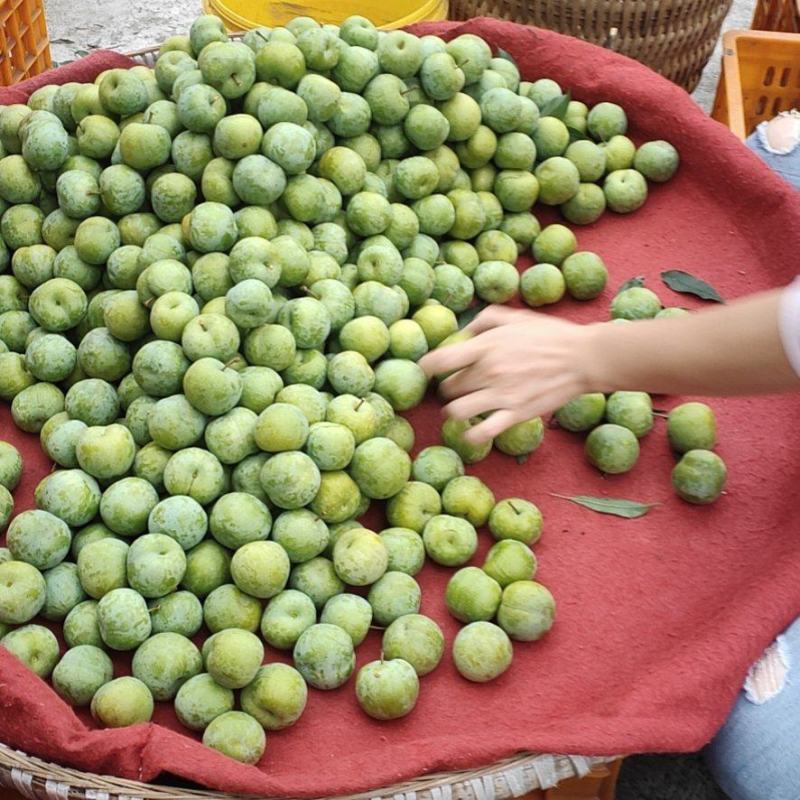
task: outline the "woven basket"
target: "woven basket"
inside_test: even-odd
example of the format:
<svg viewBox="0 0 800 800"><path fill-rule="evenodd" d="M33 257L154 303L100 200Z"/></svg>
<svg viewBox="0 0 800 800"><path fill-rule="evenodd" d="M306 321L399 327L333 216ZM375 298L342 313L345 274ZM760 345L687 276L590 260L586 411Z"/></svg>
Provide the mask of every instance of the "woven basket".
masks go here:
<svg viewBox="0 0 800 800"><path fill-rule="evenodd" d="M691 92L696 86L718 39L722 23L731 5L731 0L572 0L450 0L450 15L452 19L463 20L481 16L493 16L568 34L614 50L639 61Z"/></svg>
<svg viewBox="0 0 800 800"><path fill-rule="evenodd" d="M751 28L757 30L796 33L800 32L800 0L757 0L755 7Z"/></svg>
<svg viewBox="0 0 800 800"><path fill-rule="evenodd" d="M612 759L523 754L481 769L434 774L392 786L333 800L508 800L533 793L529 800L536 798L558 800L560 795L565 800L578 796L591 800L613 800L619 761L609 764ZM82 772L43 761L0 744L0 796L3 786L33 800L234 800L243 796L203 790L153 784ZM583 779L580 784L581 794L539 793L571 778Z"/></svg>

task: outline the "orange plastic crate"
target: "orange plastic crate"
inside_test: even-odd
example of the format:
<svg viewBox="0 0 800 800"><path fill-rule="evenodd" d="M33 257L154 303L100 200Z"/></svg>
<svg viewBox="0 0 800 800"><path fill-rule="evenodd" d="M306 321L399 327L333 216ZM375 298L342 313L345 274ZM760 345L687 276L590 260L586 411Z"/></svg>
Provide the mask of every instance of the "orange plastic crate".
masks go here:
<svg viewBox="0 0 800 800"><path fill-rule="evenodd" d="M52 66L44 9L42 0L0 0L0 85L10 85L43 72Z"/></svg>
<svg viewBox="0 0 800 800"><path fill-rule="evenodd" d="M728 126L741 139L745 139L761 121L771 119L781 111L800 107L800 34L749 30L727 32L723 37L723 69L712 113L713 118Z"/></svg>

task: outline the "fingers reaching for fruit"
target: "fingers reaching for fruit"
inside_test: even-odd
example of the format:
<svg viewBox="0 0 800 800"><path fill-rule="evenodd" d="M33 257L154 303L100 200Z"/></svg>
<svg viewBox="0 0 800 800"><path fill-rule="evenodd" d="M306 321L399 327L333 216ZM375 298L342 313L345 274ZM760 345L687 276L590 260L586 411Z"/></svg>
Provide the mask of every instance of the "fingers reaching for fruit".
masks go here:
<svg viewBox="0 0 800 800"><path fill-rule="evenodd" d="M419 363L429 376L447 375L439 389L448 402L444 409L446 414L460 421L487 414L488 418L475 425L465 435L467 441L477 444L491 439L513 425L555 410L586 389L588 370L585 363L590 328L525 311L492 306L477 316L466 330L477 335L467 341L438 349L426 355Z"/></svg>

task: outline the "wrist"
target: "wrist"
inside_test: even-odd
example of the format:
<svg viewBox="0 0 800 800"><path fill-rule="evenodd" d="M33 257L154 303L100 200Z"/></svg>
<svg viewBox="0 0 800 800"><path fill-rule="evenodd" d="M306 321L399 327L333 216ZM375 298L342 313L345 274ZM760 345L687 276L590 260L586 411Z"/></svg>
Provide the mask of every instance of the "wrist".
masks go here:
<svg viewBox="0 0 800 800"><path fill-rule="evenodd" d="M617 376L615 378L614 359L615 348L614 336L622 326L614 324L603 322L583 326L584 336L584 343L580 350L581 354L579 368L581 382L583 386L582 393L610 393L619 389Z"/></svg>

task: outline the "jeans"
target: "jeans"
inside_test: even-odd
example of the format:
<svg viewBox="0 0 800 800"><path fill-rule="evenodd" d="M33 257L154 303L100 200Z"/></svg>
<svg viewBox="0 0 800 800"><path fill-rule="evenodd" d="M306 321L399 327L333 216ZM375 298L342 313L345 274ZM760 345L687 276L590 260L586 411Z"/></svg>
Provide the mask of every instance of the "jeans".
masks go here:
<svg viewBox="0 0 800 800"><path fill-rule="evenodd" d="M757 686L746 684L739 696L727 721L706 750L706 760L717 782L732 800L800 800L800 617L786 629L773 648L773 669L765 682L771 687L765 692L763 683Z"/></svg>
<svg viewBox="0 0 800 800"><path fill-rule="evenodd" d="M769 167L797 189L800 189L800 141L794 140L779 150L772 148L767 140L767 129L770 123L762 122L757 127L755 131L746 139L745 144L759 156ZM789 112L796 115L798 112Z"/></svg>

